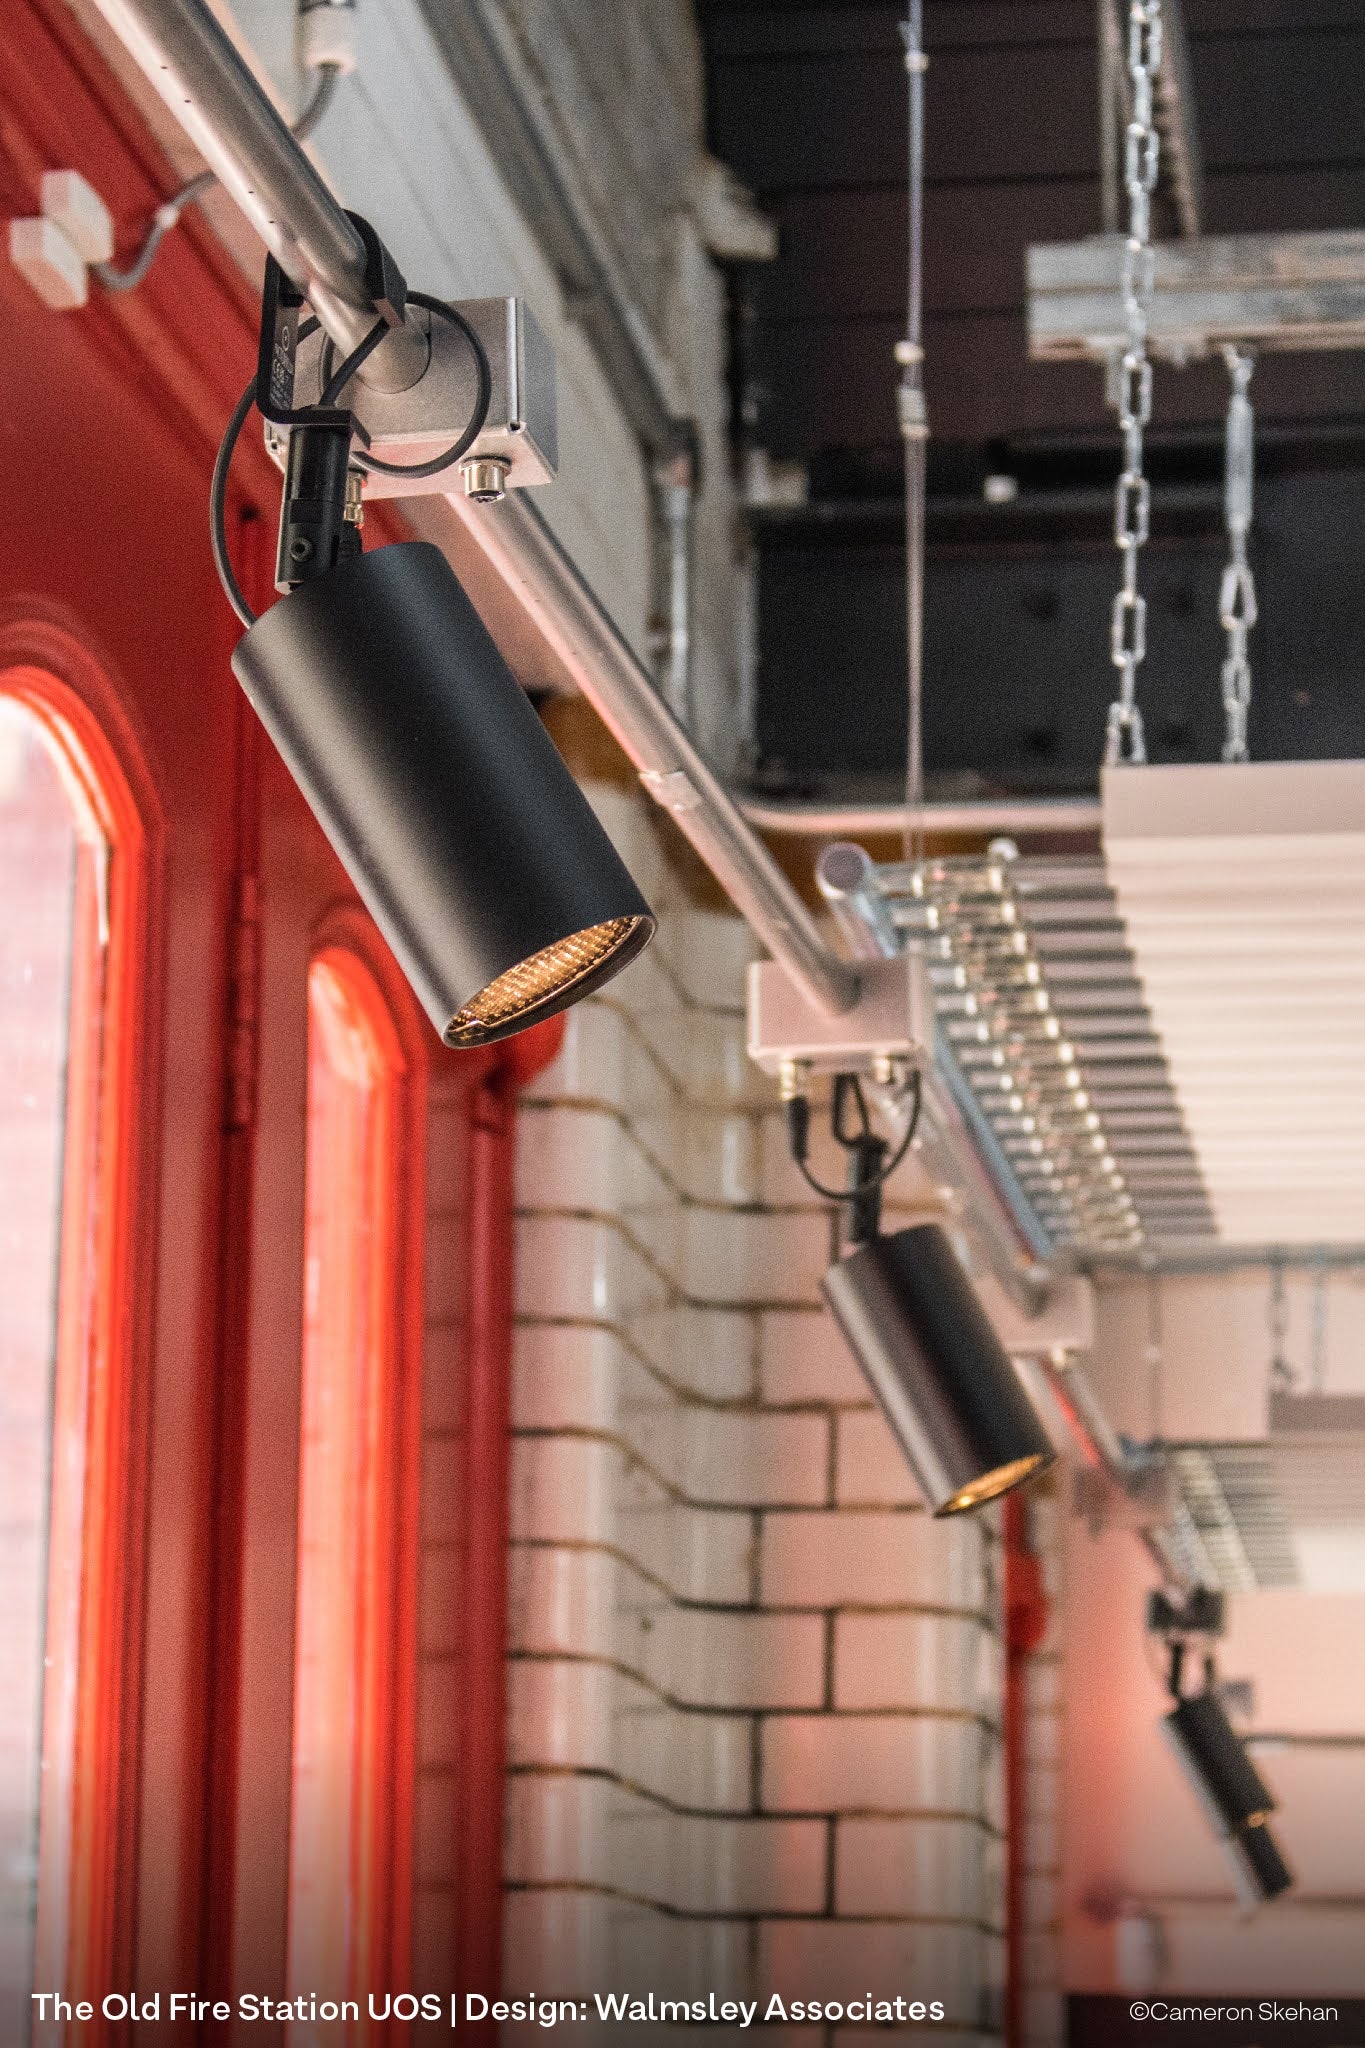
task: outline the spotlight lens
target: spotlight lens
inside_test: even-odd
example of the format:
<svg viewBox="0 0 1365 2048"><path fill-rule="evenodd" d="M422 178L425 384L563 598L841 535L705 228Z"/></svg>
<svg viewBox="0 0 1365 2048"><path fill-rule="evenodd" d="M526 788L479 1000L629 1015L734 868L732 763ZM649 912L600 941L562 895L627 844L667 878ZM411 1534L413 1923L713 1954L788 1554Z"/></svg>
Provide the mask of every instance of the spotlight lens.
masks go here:
<svg viewBox="0 0 1365 2048"><path fill-rule="evenodd" d="M634 916L610 920L549 946L496 978L454 1016L444 1035L452 1046L471 1046L502 1035L514 1021L531 1022L531 1014L539 1007L558 1001L586 977L600 968L638 929L643 920Z"/></svg>
<svg viewBox="0 0 1365 2048"><path fill-rule="evenodd" d="M1050 1461L1041 1455L1032 1455L1004 1464L958 1491L936 1512L940 1515L947 1515L972 1509L1013 1489Z"/></svg>

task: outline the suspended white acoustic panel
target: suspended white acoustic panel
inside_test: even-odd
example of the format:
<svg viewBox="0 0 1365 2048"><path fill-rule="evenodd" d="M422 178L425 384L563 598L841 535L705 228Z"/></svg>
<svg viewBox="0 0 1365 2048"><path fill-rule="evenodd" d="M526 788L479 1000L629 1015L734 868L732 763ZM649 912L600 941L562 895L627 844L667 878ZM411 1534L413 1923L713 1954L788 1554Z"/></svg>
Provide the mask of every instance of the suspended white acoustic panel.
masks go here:
<svg viewBox="0 0 1365 2048"><path fill-rule="evenodd" d="M1105 864L1221 1239L1231 1243L1277 1245L1365 1242L1365 761L1109 768L1102 779Z"/></svg>

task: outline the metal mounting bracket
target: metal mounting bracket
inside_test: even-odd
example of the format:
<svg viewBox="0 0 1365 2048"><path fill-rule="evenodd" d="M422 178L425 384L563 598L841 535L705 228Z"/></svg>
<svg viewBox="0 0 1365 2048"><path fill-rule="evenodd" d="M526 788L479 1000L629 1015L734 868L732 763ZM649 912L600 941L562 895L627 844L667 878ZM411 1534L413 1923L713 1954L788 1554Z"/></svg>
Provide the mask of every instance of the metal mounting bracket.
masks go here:
<svg viewBox="0 0 1365 2048"><path fill-rule="evenodd" d="M488 357L493 385L486 425L459 465L425 478L397 478L376 472L366 478L366 498L443 494L458 488L460 470L481 462L501 465L508 489L552 482L557 470L557 418L554 352L526 302L514 297L451 301L476 330ZM412 308L409 317L427 324L431 354L425 373L407 390L388 392L355 380L346 399L378 459L410 465L428 460L457 439L473 411L478 388L470 345L453 325ZM306 407L321 395L324 336L319 333L298 344L294 366L296 403ZM287 429L267 426L266 447L283 468Z"/></svg>
<svg viewBox="0 0 1365 2048"><path fill-rule="evenodd" d="M926 964L917 949L897 957L858 963L859 997L853 1008L835 1016L813 1004L779 964L771 960L753 963L748 970L748 1054L763 1071L776 1076L796 1062L809 1073L855 1072L885 1079L886 1062L929 1060L933 1043L934 1011Z"/></svg>

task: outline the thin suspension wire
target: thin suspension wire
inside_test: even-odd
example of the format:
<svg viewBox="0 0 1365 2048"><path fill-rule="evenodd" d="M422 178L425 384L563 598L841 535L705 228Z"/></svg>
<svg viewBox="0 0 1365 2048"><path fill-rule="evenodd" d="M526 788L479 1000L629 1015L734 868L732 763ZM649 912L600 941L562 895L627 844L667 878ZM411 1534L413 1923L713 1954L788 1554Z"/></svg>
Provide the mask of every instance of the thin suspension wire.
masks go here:
<svg viewBox="0 0 1365 2048"><path fill-rule="evenodd" d="M474 326L458 308L427 293L409 289L407 302L457 327L467 342L474 360L477 386L475 405L467 425L457 440L437 455L423 462L408 464L387 462L356 450L352 465L363 474L380 474L396 477L428 478L448 468L466 454L484 428L491 402L492 376L488 355ZM354 367L333 371L334 350L330 340L323 346L322 375L327 381L322 403L332 403L326 393L337 394L358 365L354 358L348 359ZM362 362L382 332L366 338L357 354Z"/></svg>
<svg viewBox="0 0 1365 2048"><path fill-rule="evenodd" d="M110 262L92 265L95 276L107 291L117 293L133 290L143 282L167 233L176 225L185 209L201 200L218 182L216 174L208 168L192 177L173 195L156 209L140 249L123 270ZM308 138L330 105L341 70L336 64L320 64L311 96L290 129L300 143Z"/></svg>
<svg viewBox="0 0 1365 2048"><path fill-rule="evenodd" d="M902 370L898 391L898 417L904 452L907 640L906 860L916 869L924 860L924 789L922 693L926 459L928 426L923 377L922 258L923 240L924 87L927 60L923 46L922 0L908 0L907 17L901 28L907 77L908 149L908 242L906 335L895 351Z"/></svg>

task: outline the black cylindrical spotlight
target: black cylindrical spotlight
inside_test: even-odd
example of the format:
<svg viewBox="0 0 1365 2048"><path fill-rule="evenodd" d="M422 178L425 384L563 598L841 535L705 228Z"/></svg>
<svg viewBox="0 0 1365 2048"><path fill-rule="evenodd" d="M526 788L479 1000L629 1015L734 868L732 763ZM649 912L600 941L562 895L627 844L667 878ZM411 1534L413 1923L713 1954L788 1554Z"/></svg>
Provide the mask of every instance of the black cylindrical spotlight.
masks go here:
<svg viewBox="0 0 1365 2048"><path fill-rule="evenodd" d="M1249 1909L1271 1901L1291 1889L1294 1879L1278 1848L1268 1825L1263 1822L1245 1829L1227 1839L1224 1846L1240 1902Z"/></svg>
<svg viewBox="0 0 1365 2048"><path fill-rule="evenodd" d="M608 979L640 951L655 929L651 912L443 556L431 544L397 543L340 563L269 608L247 631L231 657L234 671L440 1034L454 1047L492 1042L552 1015Z"/></svg>
<svg viewBox="0 0 1365 2048"><path fill-rule="evenodd" d="M1275 1800L1252 1763L1212 1685L1201 1692L1178 1700L1162 1721L1163 1729L1183 1772L1217 1832L1228 1839L1248 1830L1257 1831L1275 1806Z"/></svg>
<svg viewBox="0 0 1365 2048"><path fill-rule="evenodd" d="M904 1452L933 1514L946 1515L977 1507L1041 1472L1055 1460L1053 1447L941 1227L927 1224L860 1242L827 1272L821 1289Z"/></svg>

